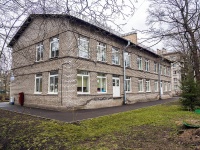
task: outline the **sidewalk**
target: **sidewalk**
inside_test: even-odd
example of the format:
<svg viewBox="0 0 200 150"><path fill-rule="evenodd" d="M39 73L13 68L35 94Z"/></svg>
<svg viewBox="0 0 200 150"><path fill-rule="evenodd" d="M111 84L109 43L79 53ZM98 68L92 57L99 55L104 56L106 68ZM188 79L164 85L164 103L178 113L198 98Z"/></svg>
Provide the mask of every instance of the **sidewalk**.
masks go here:
<svg viewBox="0 0 200 150"><path fill-rule="evenodd" d="M0 103L0 109L2 109L20 113L28 114L45 118L53 119L66 122L71 122L83 120L96 117L108 115L116 113L123 112L140 108L147 107L155 105L162 104L170 102L176 101L180 98L178 97L174 97L172 98L163 100L159 100L155 101L138 103L128 105L124 105L115 107L103 108L96 109L80 110L63 112L50 110L47 110L36 108L22 107L18 105L11 105L7 102L4 102Z"/></svg>

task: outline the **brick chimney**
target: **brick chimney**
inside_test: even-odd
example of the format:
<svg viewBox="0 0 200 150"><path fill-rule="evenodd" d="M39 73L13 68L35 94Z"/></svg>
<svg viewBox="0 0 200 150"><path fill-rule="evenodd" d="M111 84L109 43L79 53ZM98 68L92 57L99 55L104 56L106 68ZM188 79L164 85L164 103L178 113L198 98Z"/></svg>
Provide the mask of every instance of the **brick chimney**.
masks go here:
<svg viewBox="0 0 200 150"><path fill-rule="evenodd" d="M126 39L131 41L132 43L137 44L137 33L135 32L131 32L123 35L121 36Z"/></svg>

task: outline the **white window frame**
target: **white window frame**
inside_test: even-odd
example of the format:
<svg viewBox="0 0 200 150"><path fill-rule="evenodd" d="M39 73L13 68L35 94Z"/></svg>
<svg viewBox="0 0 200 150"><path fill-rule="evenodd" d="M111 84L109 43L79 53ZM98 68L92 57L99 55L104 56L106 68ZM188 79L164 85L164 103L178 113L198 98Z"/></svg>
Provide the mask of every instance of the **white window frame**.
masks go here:
<svg viewBox="0 0 200 150"><path fill-rule="evenodd" d="M168 85L167 82L164 82L164 90L166 93L168 89Z"/></svg>
<svg viewBox="0 0 200 150"><path fill-rule="evenodd" d="M119 49L118 49L114 47L112 47L112 64L119 65L120 65L120 60ZM117 64L117 62L118 62L118 63Z"/></svg>
<svg viewBox="0 0 200 150"><path fill-rule="evenodd" d="M82 88L81 92L77 91L77 94L90 94L90 75L88 71L86 71L78 70L77 73L77 78L78 76L81 77L82 84L81 82L82 85L81 90ZM83 79L84 77L88 77L88 92L84 92L83 89ZM78 84L78 82L76 83ZM76 86L78 87L78 85ZM79 72L80 72L80 73L79 74Z"/></svg>
<svg viewBox="0 0 200 150"><path fill-rule="evenodd" d="M147 59L145 59L145 71L149 72L150 70L149 65L150 67L150 61Z"/></svg>
<svg viewBox="0 0 200 150"><path fill-rule="evenodd" d="M132 77L126 76L125 82L126 90L127 94L129 92L131 92L131 78ZM130 86L129 88L130 90L128 92L127 88L128 90L128 86ZM129 83L129 84L126 83L130 82Z"/></svg>
<svg viewBox="0 0 200 150"><path fill-rule="evenodd" d="M106 61L106 44L99 42L97 42L97 61L107 62Z"/></svg>
<svg viewBox="0 0 200 150"><path fill-rule="evenodd" d="M57 35L56 37L52 37L50 40L50 53L49 57L51 58L55 58L59 56L59 39ZM54 44L57 45L55 48L51 46ZM54 51L54 56L52 56L52 51ZM58 51L58 53L56 56L56 51Z"/></svg>
<svg viewBox="0 0 200 150"><path fill-rule="evenodd" d="M42 84L42 73L39 73L35 75L35 88L34 93L37 94L41 94L42 93L42 89L40 89L40 84ZM39 79L39 91L37 91L37 82Z"/></svg>
<svg viewBox="0 0 200 150"><path fill-rule="evenodd" d="M154 73L158 73L158 63L154 62Z"/></svg>
<svg viewBox="0 0 200 150"><path fill-rule="evenodd" d="M139 79L138 82L138 92L144 92L144 90L143 79ZM141 86L141 90L140 88ZM141 85L140 86L140 84L141 84Z"/></svg>
<svg viewBox="0 0 200 150"><path fill-rule="evenodd" d="M101 87L100 85L100 88L103 88L102 82L103 84L102 79L105 79L106 83L106 87L105 85L106 89L106 91L104 91L104 92L100 90L101 91L97 91L97 93L107 93L107 78L105 74L99 73L97 75L97 79L99 79ZM98 87L97 86L97 88L98 88Z"/></svg>
<svg viewBox="0 0 200 150"><path fill-rule="evenodd" d="M36 49L36 62L43 61L44 50L44 46L42 42L41 42L37 44ZM38 52L39 54L40 59L38 61Z"/></svg>
<svg viewBox="0 0 200 150"><path fill-rule="evenodd" d="M166 71L167 73L166 66L163 66L163 69L164 73L162 74L167 75Z"/></svg>
<svg viewBox="0 0 200 150"><path fill-rule="evenodd" d="M137 61L138 70L143 70L142 61L142 57L138 56Z"/></svg>
<svg viewBox="0 0 200 150"><path fill-rule="evenodd" d="M154 84L154 91L156 92L160 91L158 89L158 81L155 81Z"/></svg>
<svg viewBox="0 0 200 150"><path fill-rule="evenodd" d="M89 38L83 36L79 36L78 39L78 43L77 41L78 45L78 57L85 58L89 58Z"/></svg>
<svg viewBox="0 0 200 150"><path fill-rule="evenodd" d="M178 80L177 78L173 78L175 84L176 82L177 84Z"/></svg>
<svg viewBox="0 0 200 150"><path fill-rule="evenodd" d="M146 80L146 92L151 92L151 89L150 80Z"/></svg>
<svg viewBox="0 0 200 150"><path fill-rule="evenodd" d="M48 94L58 94L58 82L57 85L57 91L55 91L56 87L55 89L55 78L57 77L58 79L58 71L54 70L56 71L53 71L49 72L49 76L48 89ZM53 84L54 88L52 89L54 89L52 93L52 91L50 91L51 86L50 83L51 78L54 78L54 86ZM50 74L54 72L57 72L57 74L54 74L52 75Z"/></svg>
<svg viewBox="0 0 200 150"><path fill-rule="evenodd" d="M171 91L171 83L169 81L168 86L168 90Z"/></svg>
<svg viewBox="0 0 200 150"><path fill-rule="evenodd" d="M126 52L124 52L124 57L125 63L125 67L130 67L131 65L131 60L130 53Z"/></svg>

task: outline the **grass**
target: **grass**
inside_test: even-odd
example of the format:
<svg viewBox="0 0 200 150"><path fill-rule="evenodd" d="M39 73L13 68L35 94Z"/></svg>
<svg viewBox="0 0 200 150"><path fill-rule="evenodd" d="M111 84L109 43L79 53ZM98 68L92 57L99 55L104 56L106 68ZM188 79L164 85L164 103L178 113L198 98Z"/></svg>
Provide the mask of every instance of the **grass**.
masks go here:
<svg viewBox="0 0 200 150"><path fill-rule="evenodd" d="M164 137L157 134L166 135L168 139L173 138L178 129L176 122L188 119L199 119L199 115L192 112L183 111L177 103L169 103L171 104L166 104L135 110L97 118L86 120L76 124L71 124L55 121L45 120L25 115L17 114L8 111L0 110L0 149L70 149L127 149L134 146L140 148L155 146L154 142L163 138ZM173 146L182 147L173 140L168 142ZM146 140L146 145L142 145ZM135 142L135 146L131 144Z"/></svg>

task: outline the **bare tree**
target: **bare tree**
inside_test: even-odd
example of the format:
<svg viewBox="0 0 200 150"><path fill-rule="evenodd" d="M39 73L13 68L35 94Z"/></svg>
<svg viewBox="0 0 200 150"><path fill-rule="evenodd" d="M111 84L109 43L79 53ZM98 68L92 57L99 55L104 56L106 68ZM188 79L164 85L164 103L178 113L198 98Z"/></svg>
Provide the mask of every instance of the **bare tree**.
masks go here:
<svg viewBox="0 0 200 150"><path fill-rule="evenodd" d="M147 23L150 27L148 33L152 34L153 40L158 40L156 41L164 40L168 42L168 45L170 45L174 48L185 53L185 54L189 55L187 59L190 59L190 61L192 65L192 70L195 74L197 81L200 81L199 62L199 48L200 36L199 32L200 26L200 4L198 0L149 0L151 3L148 12L149 12L149 16L147 22Z"/></svg>

